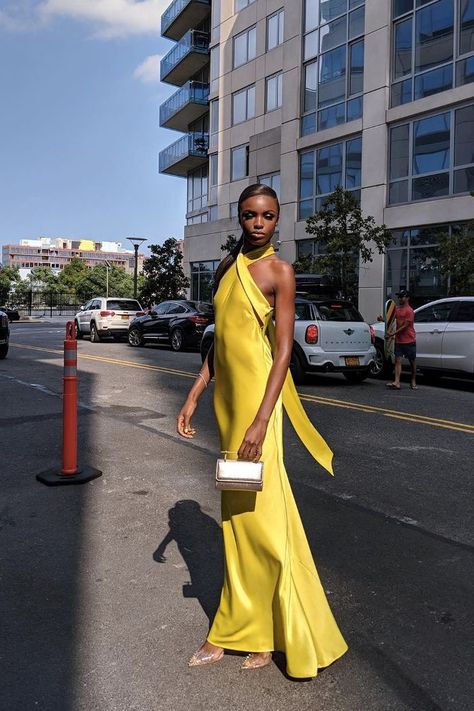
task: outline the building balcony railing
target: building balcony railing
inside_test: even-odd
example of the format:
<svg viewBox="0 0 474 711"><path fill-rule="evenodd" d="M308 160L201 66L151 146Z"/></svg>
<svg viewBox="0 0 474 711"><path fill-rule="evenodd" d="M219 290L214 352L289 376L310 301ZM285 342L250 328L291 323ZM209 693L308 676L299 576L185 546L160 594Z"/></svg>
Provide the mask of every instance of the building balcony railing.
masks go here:
<svg viewBox="0 0 474 711"><path fill-rule="evenodd" d="M189 81L160 106L160 126L184 132L188 130L189 125L204 115L208 110L209 84L195 81Z"/></svg>
<svg viewBox="0 0 474 711"><path fill-rule="evenodd" d="M185 33L189 29L195 28L209 16L211 9L211 0L173 0L161 17L161 35L173 40L179 40Z"/></svg>
<svg viewBox="0 0 474 711"><path fill-rule="evenodd" d="M189 171L193 170L207 163L208 159L208 134L199 132L190 132L180 138L161 152L159 155L159 169L160 173L186 177Z"/></svg>
<svg viewBox="0 0 474 711"><path fill-rule="evenodd" d="M196 30L189 30L161 61L160 68L160 79L165 82L181 86L195 74L201 70L209 61L209 33Z"/></svg>

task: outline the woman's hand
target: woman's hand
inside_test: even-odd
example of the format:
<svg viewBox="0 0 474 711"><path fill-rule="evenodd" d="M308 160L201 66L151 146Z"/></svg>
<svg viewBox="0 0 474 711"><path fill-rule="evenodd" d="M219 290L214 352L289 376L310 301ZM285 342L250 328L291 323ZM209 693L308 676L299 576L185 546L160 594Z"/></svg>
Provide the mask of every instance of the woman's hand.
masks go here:
<svg viewBox="0 0 474 711"><path fill-rule="evenodd" d="M177 418L177 430L178 434L185 438L193 438L197 431L191 426L191 419L197 407L197 402L193 400L187 399L180 411Z"/></svg>
<svg viewBox="0 0 474 711"><path fill-rule="evenodd" d="M254 461L259 461L261 457L263 444L267 430L268 422L257 418L248 429L245 434L244 438L238 452L238 458L240 459Z"/></svg>

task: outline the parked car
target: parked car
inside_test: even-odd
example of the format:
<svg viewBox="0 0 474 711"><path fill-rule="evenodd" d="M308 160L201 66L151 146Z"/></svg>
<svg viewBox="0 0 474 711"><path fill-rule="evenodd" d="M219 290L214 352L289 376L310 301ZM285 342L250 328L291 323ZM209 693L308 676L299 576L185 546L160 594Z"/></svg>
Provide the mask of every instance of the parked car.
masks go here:
<svg viewBox="0 0 474 711"><path fill-rule="evenodd" d="M299 298L295 299L295 329L292 356L290 366L295 382L300 383L304 381L305 374L309 372L341 372L350 383L361 382L369 376L371 365L375 358L375 349L372 343L373 331L352 303L335 299L314 301ZM201 354L203 361L214 339L214 326L209 326L204 333L201 345Z"/></svg>
<svg viewBox="0 0 474 711"><path fill-rule="evenodd" d="M473 378L474 374L474 296L460 296L437 300L424 305L415 310L414 324L416 333L417 351L417 366L423 374L435 376L450 375ZM392 364L386 360L384 353L384 343L385 327L383 321L373 324L375 335L376 359L372 374L376 377L386 377L391 374Z"/></svg>
<svg viewBox="0 0 474 711"><path fill-rule="evenodd" d="M76 339L82 339L84 335L90 335L91 342L98 343L103 337L110 336L119 339L127 336L129 324L132 320L144 313L138 300L132 298L110 297L97 297L86 303L74 317Z"/></svg>
<svg viewBox="0 0 474 711"><path fill-rule="evenodd" d="M148 342L162 342L169 343L174 351L179 351L191 346L198 347L206 326L214 321L214 314L212 304L185 300L169 300L153 306L148 314L136 318L129 324L128 339L130 345L135 347L144 345Z"/></svg>
<svg viewBox="0 0 474 711"><path fill-rule="evenodd" d="M9 324L9 320L7 315L0 307L0 359L4 359L7 355L9 348L9 337L10 333Z"/></svg>
<svg viewBox="0 0 474 711"><path fill-rule="evenodd" d="M8 320L11 322L20 320L20 315L18 310L17 309L13 309L6 306L0 306L0 311L2 311L7 314Z"/></svg>

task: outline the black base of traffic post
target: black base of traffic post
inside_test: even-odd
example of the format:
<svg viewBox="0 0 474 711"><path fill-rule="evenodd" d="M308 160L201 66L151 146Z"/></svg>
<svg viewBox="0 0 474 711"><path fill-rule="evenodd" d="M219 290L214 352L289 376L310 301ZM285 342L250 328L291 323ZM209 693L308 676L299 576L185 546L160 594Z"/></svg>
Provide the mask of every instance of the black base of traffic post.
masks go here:
<svg viewBox="0 0 474 711"><path fill-rule="evenodd" d="M103 472L90 466L85 466L74 474L63 475L56 469L50 469L36 475L36 479L40 482L48 486L80 485L88 482L101 476Z"/></svg>

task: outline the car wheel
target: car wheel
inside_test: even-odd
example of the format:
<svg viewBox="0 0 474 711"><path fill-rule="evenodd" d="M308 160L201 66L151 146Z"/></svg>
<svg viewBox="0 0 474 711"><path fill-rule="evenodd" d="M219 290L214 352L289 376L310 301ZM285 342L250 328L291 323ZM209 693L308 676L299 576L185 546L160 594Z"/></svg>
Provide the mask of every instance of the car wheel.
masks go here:
<svg viewBox="0 0 474 711"><path fill-rule="evenodd" d="M128 334L128 342L130 346L135 347L139 347L144 345L144 341L143 337L138 328L131 328Z"/></svg>
<svg viewBox="0 0 474 711"><path fill-rule="evenodd" d="M99 343L101 339L101 338L97 329L95 322L91 322L90 331L90 341L93 343Z"/></svg>
<svg viewBox="0 0 474 711"><path fill-rule="evenodd" d="M76 340L80 340L83 339L83 334L80 329L78 321L75 321L74 328L75 334L75 338Z"/></svg>
<svg viewBox="0 0 474 711"><path fill-rule="evenodd" d="M295 384L303 384L305 377L305 371L301 360L299 356L293 350L290 362L290 370Z"/></svg>
<svg viewBox="0 0 474 711"><path fill-rule="evenodd" d="M374 378L381 379L389 377L391 373L390 362L386 359L384 349L384 345L376 340L375 347L376 353L375 358L370 367L370 376Z"/></svg>
<svg viewBox="0 0 474 711"><path fill-rule="evenodd" d="M7 343L5 344L1 344L0 347L0 359L4 359L7 355L9 347L9 344Z"/></svg>
<svg viewBox="0 0 474 711"><path fill-rule="evenodd" d="M369 370L365 371L353 371L355 372L348 371L343 373L344 376L349 383L354 384L360 383L367 379L369 375Z"/></svg>
<svg viewBox="0 0 474 711"><path fill-rule="evenodd" d="M171 347L174 351L182 351L184 347L184 338L182 330L179 328L175 328L171 333L170 339Z"/></svg>

